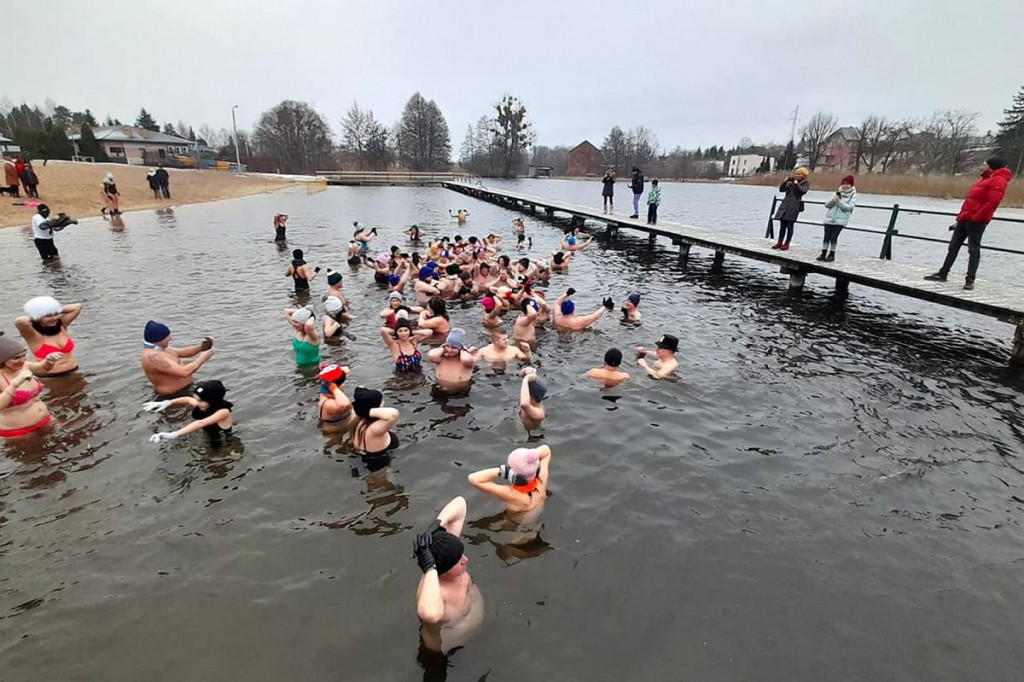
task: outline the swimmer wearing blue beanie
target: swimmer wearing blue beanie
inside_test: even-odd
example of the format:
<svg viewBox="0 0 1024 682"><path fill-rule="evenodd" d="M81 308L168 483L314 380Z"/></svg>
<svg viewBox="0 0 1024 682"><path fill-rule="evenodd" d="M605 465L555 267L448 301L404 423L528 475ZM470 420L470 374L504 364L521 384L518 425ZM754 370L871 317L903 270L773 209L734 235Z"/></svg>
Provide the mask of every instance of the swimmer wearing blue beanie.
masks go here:
<svg viewBox="0 0 1024 682"><path fill-rule="evenodd" d="M151 320L145 324L143 349L141 353L141 363L144 372L159 396L172 396L179 393L191 384L193 374L212 357L214 340L210 337L204 337L200 343L188 347L176 348L170 346L171 334L169 327L162 323ZM182 364L181 359L195 357L195 361L187 365Z"/></svg>
<svg viewBox="0 0 1024 682"><path fill-rule="evenodd" d="M575 315L575 303L569 299L577 292L571 288L556 299L554 307L554 323L557 329L572 331L578 331L589 328L603 315L614 308L614 303L610 297L605 298L600 308L588 315Z"/></svg>

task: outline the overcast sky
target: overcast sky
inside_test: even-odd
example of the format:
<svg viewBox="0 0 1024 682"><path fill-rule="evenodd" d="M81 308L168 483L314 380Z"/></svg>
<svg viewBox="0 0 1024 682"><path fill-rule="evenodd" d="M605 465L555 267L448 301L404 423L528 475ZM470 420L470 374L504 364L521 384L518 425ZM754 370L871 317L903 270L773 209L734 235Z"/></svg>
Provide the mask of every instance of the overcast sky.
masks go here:
<svg viewBox="0 0 1024 682"><path fill-rule="evenodd" d="M47 97L74 110L90 108L100 120L108 114L130 123L143 105L159 120L231 129L231 105L238 104L239 127L251 128L260 113L284 99L307 100L326 116L337 135L341 118L354 99L389 124L395 121L414 90L437 102L449 123L455 157L468 123L490 112L492 104L506 91L523 99L534 121L540 145L573 145L586 138L599 145L612 125L650 127L665 148L734 144L746 135L756 142L788 140L790 112L799 104L802 121L818 110L833 112L845 124L856 124L864 115L925 116L937 109L965 108L979 113L980 130L992 129L1024 79L1024 0L807 0L787 3L764 0L717 0L713 2L496 1L362 0L358 2L283 0L104 0L89 2L40 0L2 3L7 53L0 94L15 103L41 104Z"/></svg>

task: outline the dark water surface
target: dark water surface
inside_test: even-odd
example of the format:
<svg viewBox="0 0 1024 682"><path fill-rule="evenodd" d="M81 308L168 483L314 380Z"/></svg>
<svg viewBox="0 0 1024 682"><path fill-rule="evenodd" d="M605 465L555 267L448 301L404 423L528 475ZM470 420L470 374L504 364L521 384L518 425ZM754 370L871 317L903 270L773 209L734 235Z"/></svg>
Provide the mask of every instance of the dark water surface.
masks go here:
<svg viewBox="0 0 1024 682"><path fill-rule="evenodd" d="M419 572L410 554L413 536L452 495L466 495L469 568L487 605L482 631L448 660L448 680L1020 680L1024 632L1024 375L1006 368L1010 326L861 288L836 304L824 282L792 295L771 268L731 259L720 273L699 253L681 270L673 253L630 238L593 247L550 283L552 297L571 283L584 312L635 289L643 293L641 329L622 327L609 315L591 332L569 335L543 330L535 363L551 389L543 439L553 447L551 491L538 539L504 528L497 503L471 490L464 477L528 441L516 416L517 378L479 367L469 397L442 399L431 393L432 375L398 382L376 330L384 300L367 269L350 273L343 259L352 219L381 227L381 245L406 244L397 230L415 220L435 233L455 231L446 210L464 205L473 213L465 233L499 232L511 241L510 212L438 189L332 188L320 194L288 193L126 215L124 232L92 219L59 235L62 265L41 267L28 235L17 229L2 231L2 327L9 333L25 299L42 293L86 306L74 329L82 373L45 382L60 430L0 446L0 680L442 680L446 671L419 662L414 598ZM343 269L356 318L344 343L324 348L324 355L352 365L355 383L381 388L400 413L401 445L391 466L369 474L344 446L316 429L316 381L295 367L281 310L293 300L284 272L291 255L270 243L272 213L289 212L290 247L305 247L309 263ZM169 324L180 343L214 334L218 354L198 375L226 382L240 443L212 452L200 433L160 447L146 443L152 432L182 427L184 415L141 412L151 393L138 365L142 326L151 316ZM650 345L663 330L681 336L679 381L655 383L639 375L620 389L601 391L581 377L612 346ZM684 212L666 186L664 215L761 231L772 192L760 188L690 188ZM527 219L536 254L551 251L561 233L550 225ZM588 183L523 183L522 192L559 191L589 192ZM467 306L452 317L480 341L479 306ZM935 248L914 257L942 258Z"/></svg>

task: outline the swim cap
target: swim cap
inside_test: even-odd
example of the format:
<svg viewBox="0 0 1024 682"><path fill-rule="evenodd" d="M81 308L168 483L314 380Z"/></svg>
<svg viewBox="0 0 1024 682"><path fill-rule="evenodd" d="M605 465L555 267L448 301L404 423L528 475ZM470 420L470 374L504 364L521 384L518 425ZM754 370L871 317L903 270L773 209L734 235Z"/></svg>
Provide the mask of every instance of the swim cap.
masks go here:
<svg viewBox="0 0 1024 682"><path fill-rule="evenodd" d="M517 477L524 479L521 483L517 481L516 485L524 485L536 477L539 471L539 463L540 455L538 449L519 448L512 451L509 455L507 460L507 464L510 470L515 473Z"/></svg>
<svg viewBox="0 0 1024 682"><path fill-rule="evenodd" d="M612 348L605 352L604 361L606 365L614 367L620 366L622 359L622 354L620 350L616 348Z"/></svg>
<svg viewBox="0 0 1024 682"><path fill-rule="evenodd" d="M313 315L312 311L307 308L298 308L291 316L291 321L295 323L304 325Z"/></svg>
<svg viewBox="0 0 1024 682"><path fill-rule="evenodd" d="M343 304L341 300L337 297L333 296L328 296L325 302L325 308L326 312L331 313L335 313L341 311L343 308Z"/></svg>
<svg viewBox="0 0 1024 682"><path fill-rule="evenodd" d="M546 385L538 379L535 379L528 383L528 390L532 400L538 402L542 402L546 396L547 392Z"/></svg>
<svg viewBox="0 0 1024 682"><path fill-rule="evenodd" d="M331 272L327 277L327 281L330 286L334 286L342 282L343 278L342 274L337 272Z"/></svg>
<svg viewBox="0 0 1024 682"><path fill-rule="evenodd" d="M360 386L355 389L352 402L354 411L360 418L369 418L369 412L383 403L383 394L379 391Z"/></svg>
<svg viewBox="0 0 1024 682"><path fill-rule="evenodd" d="M170 334L169 328L164 324L150 320L146 323L144 331L144 340L148 343L157 343L167 338Z"/></svg>
<svg viewBox="0 0 1024 682"><path fill-rule="evenodd" d="M320 380L333 382L337 384L343 383L346 379L348 374L347 369L336 364L329 364L321 369L317 376Z"/></svg>
<svg viewBox="0 0 1024 682"><path fill-rule="evenodd" d="M423 281L427 281L435 276L435 270L428 265L422 267L419 272L419 279Z"/></svg>
<svg viewBox="0 0 1024 682"><path fill-rule="evenodd" d="M573 301L569 300L565 300L561 303L560 308L562 315L570 315L574 313L575 309L575 305Z"/></svg>
<svg viewBox="0 0 1024 682"><path fill-rule="evenodd" d="M576 237L571 235L567 238L567 244L571 245L575 245L576 243Z"/></svg>
<svg viewBox="0 0 1024 682"><path fill-rule="evenodd" d="M222 382L218 380L210 380L197 383L195 394L202 400L210 405L210 407L206 414L211 414L217 410L223 408L231 409L233 404L224 400L226 393L226 389Z"/></svg>
<svg viewBox="0 0 1024 682"><path fill-rule="evenodd" d="M431 543L431 551L435 560L435 567L438 575L442 575L457 565L464 554L464 544L459 538L439 528L433 533Z"/></svg>
<svg viewBox="0 0 1024 682"><path fill-rule="evenodd" d="M460 328L452 328L445 341L445 345L462 349L464 348L464 341L465 331Z"/></svg>
<svg viewBox="0 0 1024 682"><path fill-rule="evenodd" d="M388 278L388 282L390 286L394 286L398 284L401 280L400 276L396 274L391 274Z"/></svg>
<svg viewBox="0 0 1024 682"><path fill-rule="evenodd" d="M488 313L494 310L496 306L496 302L492 296L485 296L481 302L484 308Z"/></svg>
<svg viewBox="0 0 1024 682"><path fill-rule="evenodd" d="M62 311L62 305L55 299L48 296L39 296L31 299L23 305L24 312L33 320L37 321L48 315L60 314Z"/></svg>
<svg viewBox="0 0 1024 682"><path fill-rule="evenodd" d="M632 306L638 306L641 298L639 293L633 292L628 297L628 301L634 305Z"/></svg>
<svg viewBox="0 0 1024 682"><path fill-rule="evenodd" d="M394 291L389 293L388 300L390 301L396 299L402 302L403 296L399 291Z"/></svg>
<svg viewBox="0 0 1024 682"><path fill-rule="evenodd" d="M564 260L565 255L564 252L559 251L553 254L553 259L556 264L561 264Z"/></svg>
<svg viewBox="0 0 1024 682"><path fill-rule="evenodd" d="M23 344L12 338L5 335L0 335L0 366L9 360L20 355L27 353L27 349Z"/></svg>

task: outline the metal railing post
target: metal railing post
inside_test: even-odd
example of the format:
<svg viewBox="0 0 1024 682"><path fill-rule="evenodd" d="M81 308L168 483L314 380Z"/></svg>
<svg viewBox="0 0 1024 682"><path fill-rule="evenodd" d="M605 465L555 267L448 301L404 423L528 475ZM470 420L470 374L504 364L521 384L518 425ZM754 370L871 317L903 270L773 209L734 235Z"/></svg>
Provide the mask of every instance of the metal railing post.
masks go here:
<svg viewBox="0 0 1024 682"><path fill-rule="evenodd" d="M889 223L887 228L879 258L881 259L892 260L892 237L899 232L895 229L899 212L899 203L893 205Z"/></svg>
<svg viewBox="0 0 1024 682"><path fill-rule="evenodd" d="M778 196L773 196L772 204L767 222L765 237L768 238L774 238L774 227L773 218L775 213L778 200Z"/></svg>

